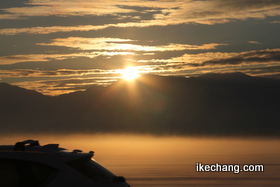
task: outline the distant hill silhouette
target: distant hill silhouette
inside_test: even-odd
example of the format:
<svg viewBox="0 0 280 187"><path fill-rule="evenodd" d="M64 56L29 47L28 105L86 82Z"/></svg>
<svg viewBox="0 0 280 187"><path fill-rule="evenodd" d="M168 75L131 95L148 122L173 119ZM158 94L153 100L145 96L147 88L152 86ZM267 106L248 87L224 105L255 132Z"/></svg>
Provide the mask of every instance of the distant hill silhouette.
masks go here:
<svg viewBox="0 0 280 187"><path fill-rule="evenodd" d="M165 134L198 135L217 135L226 136L230 135L253 136L257 135L264 136L280 136L280 111L279 107L280 101L280 81L271 79L250 76L240 73L232 73L228 74L208 74L198 77L185 78L169 76L145 75L131 82L120 80L107 87L99 86L93 86L84 91L76 92L53 97L43 95L35 91L28 90L0 82L0 110L1 114L0 123L0 131L8 133L29 132L35 133L54 132L58 133L123 132Z"/></svg>

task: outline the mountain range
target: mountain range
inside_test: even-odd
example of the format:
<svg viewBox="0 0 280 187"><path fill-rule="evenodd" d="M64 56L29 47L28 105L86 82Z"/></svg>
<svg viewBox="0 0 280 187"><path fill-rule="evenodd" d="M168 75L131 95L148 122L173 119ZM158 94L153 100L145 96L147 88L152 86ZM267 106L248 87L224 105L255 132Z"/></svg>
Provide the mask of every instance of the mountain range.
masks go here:
<svg viewBox="0 0 280 187"><path fill-rule="evenodd" d="M197 77L186 78L182 77L150 75L144 75L133 81L120 80L106 87L94 85L85 90L57 96L47 96L40 93L4 83L0 83L0 132L5 133L128 133L140 133L178 135L235 136L280 136L280 97L280 80L249 76L241 73L229 73L227 74L208 74Z"/></svg>

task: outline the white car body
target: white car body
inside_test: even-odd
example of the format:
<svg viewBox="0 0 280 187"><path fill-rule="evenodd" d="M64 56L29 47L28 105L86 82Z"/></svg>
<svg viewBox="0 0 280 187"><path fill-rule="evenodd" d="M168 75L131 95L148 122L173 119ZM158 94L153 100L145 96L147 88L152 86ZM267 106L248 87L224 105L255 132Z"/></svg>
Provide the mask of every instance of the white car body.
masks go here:
<svg viewBox="0 0 280 187"><path fill-rule="evenodd" d="M27 140L22 142L18 142L14 145L6 145L0 146L0 186L3 187L129 187L129 184L127 184L124 177L120 177L115 175L97 162L92 159L94 153L92 150L88 153L83 153L79 150L75 150L71 152L66 152L64 148L60 148L57 144L51 144L40 146L38 141L31 140Z"/></svg>

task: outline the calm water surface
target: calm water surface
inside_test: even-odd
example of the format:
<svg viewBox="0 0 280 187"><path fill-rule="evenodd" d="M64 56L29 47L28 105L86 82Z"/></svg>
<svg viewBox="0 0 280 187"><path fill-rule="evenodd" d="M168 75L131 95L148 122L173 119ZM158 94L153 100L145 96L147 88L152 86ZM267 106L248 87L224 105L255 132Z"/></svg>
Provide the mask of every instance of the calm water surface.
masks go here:
<svg viewBox="0 0 280 187"><path fill-rule="evenodd" d="M124 176L132 187L138 186L169 187L189 186L198 187L205 186L209 187L224 186L240 187L244 186L249 187L280 187L280 139L246 138L219 138L171 137L159 137L144 135L104 135L67 135L59 136L55 135L49 136L35 135L7 136L0 139L2 144L13 144L14 142L32 138L41 140L42 145L50 143L60 143L61 147L72 149L81 149L85 151L94 150L95 154L94 158L111 171L117 175ZM196 172L196 163L199 162L206 164L214 164L218 162L220 164L264 164L264 172L241 172L238 174L231 172Z"/></svg>

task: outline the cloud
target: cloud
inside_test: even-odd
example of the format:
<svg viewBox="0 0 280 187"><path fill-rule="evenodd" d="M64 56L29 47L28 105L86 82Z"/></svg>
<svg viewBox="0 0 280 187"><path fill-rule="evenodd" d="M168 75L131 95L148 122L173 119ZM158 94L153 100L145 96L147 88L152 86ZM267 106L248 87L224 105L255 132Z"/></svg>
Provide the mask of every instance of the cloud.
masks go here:
<svg viewBox="0 0 280 187"><path fill-rule="evenodd" d="M221 0L212 0L208 1L194 1L187 3L182 4L178 10L174 9L166 16L162 19L172 22L185 23L195 22L194 23L208 24L223 23L232 21L237 20L243 20L251 18L258 18L256 19L264 18L268 16L275 16L280 15L278 10L280 6L280 2L274 0L270 1L262 0L257 1L245 0L229 0L225 1Z"/></svg>
<svg viewBox="0 0 280 187"><path fill-rule="evenodd" d="M220 72L221 69L228 68L230 72L244 69L244 65L249 68L256 68L262 66L274 66L280 63L280 49L255 50L237 53L215 52L209 52L194 54L185 54L182 56L171 58L161 59L152 58L156 56L147 57L152 59L143 60L142 58L138 59L136 54L122 54L117 51L112 51L113 55L110 51L105 51L89 53L77 53L76 55L68 54L66 56L60 55L28 55L12 56L9 58L11 65L6 67L3 64L1 74L6 77L37 77L41 76L43 77L52 76L50 77L59 76L59 77L66 76L79 76L93 74L97 74L90 72L94 69L104 69L104 71L120 69L124 68L129 65L141 67L143 73L147 72L160 74L171 73L175 75L189 70L194 71L199 71L199 74L203 74L202 69L212 71ZM48 69L58 70L63 68L73 69L73 71L68 70L62 71L49 71ZM25 61L25 63L12 64L12 62L16 62ZM30 69L35 67L43 70L40 71ZM75 69L83 67L84 70L79 71ZM42 62L35 61L40 59ZM19 70L24 67L25 70ZM185 75L190 74L189 71ZM11 68L15 69L12 72ZM88 55L92 55L92 58Z"/></svg>
<svg viewBox="0 0 280 187"><path fill-rule="evenodd" d="M253 76L265 77L275 79L280 79L280 63L276 63L278 64L272 64L264 66L260 66L256 65L252 66L233 66L229 68L217 67L219 68L196 68L187 70L177 71L177 73L173 75L179 75L189 77L198 76L209 73L220 73L224 74L227 73L231 73L240 72L248 75Z"/></svg>
<svg viewBox="0 0 280 187"><path fill-rule="evenodd" d="M206 50L215 49L217 46L222 45L227 45L225 44L214 43L208 44L199 45L177 44L173 44L157 46L145 46L141 45L131 44L130 43L135 41L129 39L111 38L88 38L74 37L71 37L67 38L59 38L53 39L53 42L49 43L37 43L37 45L50 46L60 46L73 48L77 48L81 50L101 50L116 51L114 50L121 51L147 51L145 52L154 51L172 51L193 50Z"/></svg>
<svg viewBox="0 0 280 187"><path fill-rule="evenodd" d="M48 34L60 32L64 32L81 31L85 31L100 30L111 27L119 27L123 28L128 27L140 27L142 24L138 22L127 22L125 23L108 24L98 25L84 25L64 26L56 26L44 27L42 26L38 27L20 28L8 28L0 29L0 34L3 35L8 35L27 34ZM148 24L143 27L149 26L153 26L154 25Z"/></svg>
<svg viewBox="0 0 280 187"><path fill-rule="evenodd" d="M17 7L7 8L3 10L8 13L0 16L0 19L7 19L6 16L10 14L9 19L17 19L30 17L45 16L57 16L61 17L70 16L78 16L95 15L99 15L119 13L131 13L132 10L120 8L117 6L109 2L104 3L96 1L92 2L93 1L83 1L85 2L77 1L40 1L42 2L34 1L30 1L29 5L34 5L29 7Z"/></svg>
<svg viewBox="0 0 280 187"><path fill-rule="evenodd" d="M248 41L248 43L255 44L262 44L260 42L254 41Z"/></svg>
<svg viewBox="0 0 280 187"><path fill-rule="evenodd" d="M67 77L72 76L70 77L79 76L86 76L94 74L96 75L99 74L104 74L109 72L110 71L94 69L87 70L83 70L63 69L53 70L33 69L14 69L12 70L0 70L0 74L2 78L8 78L13 77L11 78L22 77L20 78L25 77Z"/></svg>
<svg viewBox="0 0 280 187"><path fill-rule="evenodd" d="M265 63L279 63L280 61L280 49L278 48L279 49L263 50L254 51L244 52L240 53L236 55L232 55L231 57L226 58L214 59L206 61L205 61L200 65L229 65L246 64Z"/></svg>
<svg viewBox="0 0 280 187"><path fill-rule="evenodd" d="M64 60L62 59L72 58L76 56L86 55L82 53L79 54L31 54L19 55L1 56L0 59L0 64L2 65L9 64L13 64L21 62L30 62L35 61L33 62L44 61L48 61L51 59L57 59ZM97 55L92 55L95 56Z"/></svg>
<svg viewBox="0 0 280 187"><path fill-rule="evenodd" d="M98 1L100 0L92 1L82 1L84 2L78 1L69 0L59 1L48 0L44 1L30 1L26 4L31 5L27 7L14 7L2 9L7 13L0 15L0 19L25 19L29 17L46 16L56 16L60 17L77 16L100 15L131 13L135 11L131 9L122 8L121 4L122 5L128 5L132 3L127 2L122 4L122 1Z"/></svg>
<svg viewBox="0 0 280 187"><path fill-rule="evenodd" d="M53 60L61 60L78 58L83 57L91 58L95 58L99 56L113 56L126 55L130 55L134 53L128 52L123 52L111 51L107 52L105 51L101 51L99 52L85 52L79 53L59 54L32 54L18 55L0 56L0 65L5 65L18 63L25 62L47 62Z"/></svg>
<svg viewBox="0 0 280 187"><path fill-rule="evenodd" d="M116 79L118 78L108 75L107 77L103 77L95 76L84 78L86 77L63 77L61 78L57 77L56 79L50 80L37 80L25 81L13 83L13 85L19 86L30 90L35 90L45 95L54 96L60 95L78 91L83 91L93 85L100 85L104 86L109 85L118 80Z"/></svg>
<svg viewBox="0 0 280 187"><path fill-rule="evenodd" d="M269 16L279 16L280 1L274 0L260 0L256 1L246 0L230 0L224 1L220 0L198 1L145 1L145 4L142 0L128 1L113 0L103 1L51 1L31 1L28 3L29 7L15 7L3 9L1 10L8 13L0 15L0 19L27 19L30 17L35 17L42 16L46 17L51 16L68 17L73 16L77 16L83 19L83 16L96 16L111 15L115 17L110 21L112 22L117 20L121 21L119 23L98 25L78 25L74 23L72 26L66 26L62 27L58 26L48 27L18 28L8 28L0 30L0 34L12 35L22 33L45 34L56 32L60 32L83 31L103 29L109 27L139 27L160 26L195 23L213 25L211 24L225 23L237 20L245 20L250 18L257 19L263 19ZM120 20L126 19L125 23Z"/></svg>
<svg viewBox="0 0 280 187"><path fill-rule="evenodd" d="M0 29L0 34L3 35L13 35L25 33L28 34L49 34L59 32L63 32L82 31L98 30L110 27L111 24L107 25L99 25L95 26L91 25L86 25L68 26L59 26L43 27L39 27L21 28L14 28Z"/></svg>
<svg viewBox="0 0 280 187"><path fill-rule="evenodd" d="M276 49L258 50L251 51L247 51L238 53L214 52L210 52L194 54L185 54L182 56L172 58L162 59L139 60L138 63L150 68L152 68L148 71L158 74L162 75L185 76L195 76L207 73L222 73L243 72L254 76L275 75L279 74L280 72L278 67L280 63L280 48Z"/></svg>
<svg viewBox="0 0 280 187"><path fill-rule="evenodd" d="M237 71L245 73L249 75L256 76L261 76L272 77L277 76L279 80L280 70L280 65L279 63L274 65L268 66L251 67L250 68L246 67L242 67L234 69L234 71Z"/></svg>
<svg viewBox="0 0 280 187"><path fill-rule="evenodd" d="M259 50L241 52L239 53L228 53L216 52L212 52L193 54L184 54L183 56L170 59L166 59L160 60L158 61L169 63L173 63L175 64L179 62L186 65L187 66L199 67L208 66L227 66L232 65L249 64L247 65L254 64L258 64L262 63L266 64L273 63L279 63L280 61L280 48L275 49Z"/></svg>
<svg viewBox="0 0 280 187"><path fill-rule="evenodd" d="M0 65L5 65L18 63L25 62L46 62L52 60L61 60L78 58L82 57L95 58L101 56L107 57L109 58L113 56L127 56L128 58L132 56L141 55L135 52L143 52L142 55L146 56L157 55L154 52L176 51L195 50L209 50L216 49L216 47L223 45L228 45L221 43L212 43L199 45L181 44L172 43L165 45L144 45L132 44L138 42L137 40L126 39L116 38L93 38L71 37L67 38L59 38L53 39L51 43L36 43L36 45L43 46L53 46L66 47L81 50L90 51L92 52L71 53L71 51L67 51L70 53L60 54L28 54L16 55L0 56Z"/></svg>

